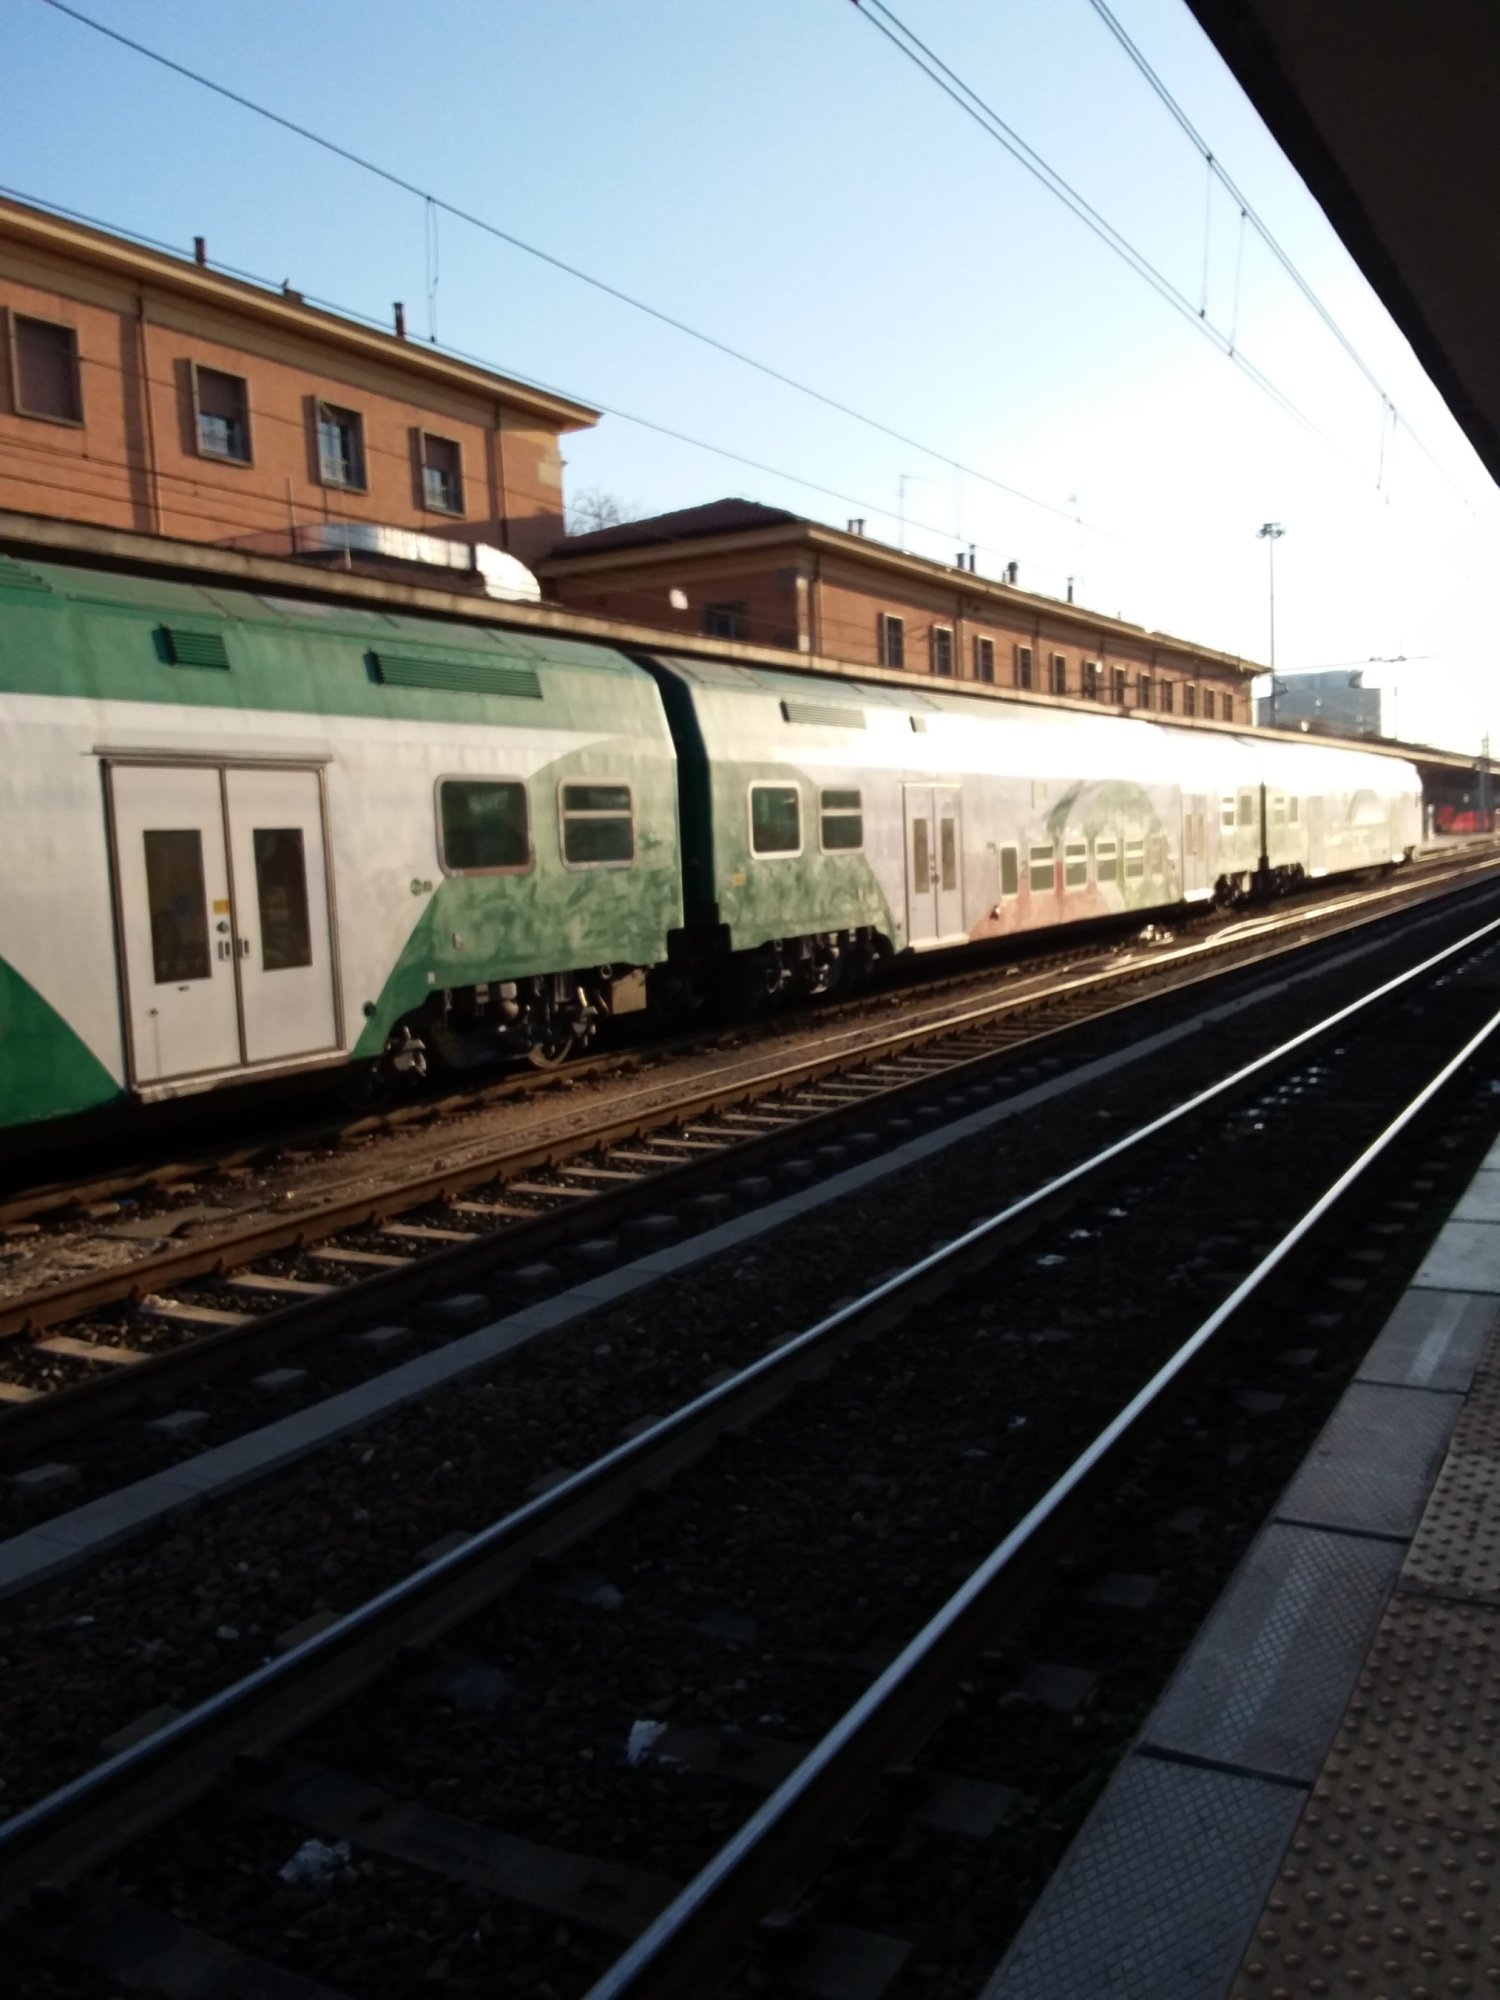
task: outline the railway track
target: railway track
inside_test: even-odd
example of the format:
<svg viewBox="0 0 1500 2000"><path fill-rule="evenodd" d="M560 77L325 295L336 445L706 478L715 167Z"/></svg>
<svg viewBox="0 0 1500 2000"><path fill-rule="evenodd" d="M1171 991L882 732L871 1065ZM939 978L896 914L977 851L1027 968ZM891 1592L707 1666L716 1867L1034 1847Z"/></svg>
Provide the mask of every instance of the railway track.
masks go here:
<svg viewBox="0 0 1500 2000"><path fill-rule="evenodd" d="M899 1930L902 1870L921 1884L920 1843L964 1815L941 1773L909 1762L1034 1597L1090 1508L1253 1320L1284 1346L1288 1304L1329 1268L1334 1231L1492 1043L1495 921L1256 1057L1179 1096L751 1362L378 1594L0 1826L0 1902L15 1909L41 1880L74 1876L202 1794L237 1756L261 1758L178 1837L116 1867L122 1887L41 1913L27 1949L71 1952L112 1977L151 1904L158 1947L180 1967L222 1929L214 1977L250 1978L267 1953L325 1997L339 1946L417 1896L443 1952L412 1979L492 1980L504 1966L509 1991L592 1992L597 1999L706 1993L749 1952L760 1986L851 1995L891 1991L904 1963L901 1942L863 1925L849 1878L817 1909L786 1909L873 1796L909 1849L876 1883ZM272 1890L250 1911L227 1884L265 1867L266 1842L349 1841L310 1900ZM1186 1259L1174 1224L1212 1163L1235 1179L1235 1217ZM990 1838L1005 1818L992 1729L967 1806L970 1839ZM1034 1454L1019 1443L1065 1384L1077 1405ZM885 1625L903 1634L894 1656L872 1667L869 1639ZM632 1714L610 1770L579 1775ZM309 1930L308 1911L336 1904L341 1930ZM1088 1328L1091 1366L1059 1353ZM317 1742L271 1754L319 1716ZM1091 1374L1115 1408L1077 1401ZM1120 1312L1126 1276L1142 1290L1134 1317ZM495 1893L533 1918L493 1919Z"/></svg>
<svg viewBox="0 0 1500 2000"><path fill-rule="evenodd" d="M99 1419L226 1371L269 1363L299 1345L360 1323L375 1325L420 1298L470 1299L477 1314L486 1297L456 1289L509 1274L523 1294L549 1281L540 1260L567 1243L592 1242L668 1203L696 1200L707 1224L736 1199L764 1199L763 1170L779 1161L840 1146L873 1147L869 1123L924 1106L935 1094L980 1084L1022 1047L1041 1054L1050 1040L1119 1008L1216 977L1227 955L1256 964L1307 942L1304 917L1264 917L1224 934L1142 956L970 1001L907 1026L851 1035L830 1026L814 1049L789 1061L713 1077L574 1136L477 1149L469 1158L448 1156L373 1194L366 1181L308 1206L0 1303L0 1449L14 1465ZM1370 919L1369 897L1346 897L1322 917L1317 934ZM1412 891L1386 889L1379 907L1412 908ZM465 1311L455 1302L448 1318L461 1327ZM1420 890L1419 902L1449 888Z"/></svg>

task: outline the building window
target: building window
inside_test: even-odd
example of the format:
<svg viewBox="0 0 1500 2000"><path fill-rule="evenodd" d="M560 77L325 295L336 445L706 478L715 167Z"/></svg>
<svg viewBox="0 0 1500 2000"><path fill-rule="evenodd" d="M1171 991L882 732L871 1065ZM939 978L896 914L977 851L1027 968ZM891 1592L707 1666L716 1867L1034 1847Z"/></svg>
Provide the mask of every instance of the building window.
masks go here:
<svg viewBox="0 0 1500 2000"><path fill-rule="evenodd" d="M954 670L954 635L951 627L933 625L930 634L931 656L931 669L934 675L942 677L952 677Z"/></svg>
<svg viewBox="0 0 1500 2000"><path fill-rule="evenodd" d="M1053 653L1050 658L1049 669L1049 684L1050 692L1055 695L1067 695L1067 667L1066 656L1061 653Z"/></svg>
<svg viewBox="0 0 1500 2000"><path fill-rule="evenodd" d="M1232 722L1234 718L1234 699L1232 694L1226 692L1223 696L1223 721Z"/></svg>
<svg viewBox="0 0 1500 2000"><path fill-rule="evenodd" d="M421 437L421 476L423 505L429 510L459 515L464 511L460 447L457 441L422 432Z"/></svg>
<svg viewBox="0 0 1500 2000"><path fill-rule="evenodd" d="M30 318L13 312L10 316L10 339L13 392L16 414L63 423L82 424L83 416L77 335L72 327Z"/></svg>
<svg viewBox="0 0 1500 2000"><path fill-rule="evenodd" d="M1019 689L1029 691L1033 688L1033 652L1031 647L1017 644L1014 649L1014 684Z"/></svg>
<svg viewBox="0 0 1500 2000"><path fill-rule="evenodd" d="M528 805L525 784L519 781L444 779L437 784L441 863L445 873L455 875L523 872L531 866Z"/></svg>
<svg viewBox="0 0 1500 2000"><path fill-rule="evenodd" d="M197 445L199 455L246 464L251 462L247 380L241 377L192 363L191 370Z"/></svg>
<svg viewBox="0 0 1500 2000"><path fill-rule="evenodd" d="M744 640L748 637L746 604L742 601L709 604L704 609L704 630L706 635L735 640Z"/></svg>
<svg viewBox="0 0 1500 2000"><path fill-rule="evenodd" d="M877 620L877 631L879 663L886 667L903 668L905 664L905 622L902 617L890 614L880 613Z"/></svg>
<svg viewBox="0 0 1500 2000"><path fill-rule="evenodd" d="M632 795L628 785L591 782L562 784L559 792L563 858L567 867L629 867L635 858Z"/></svg>
<svg viewBox="0 0 1500 2000"><path fill-rule="evenodd" d="M1159 706L1163 713L1170 714L1174 712L1175 698L1174 690L1175 684L1169 680L1163 679L1159 684Z"/></svg>
<svg viewBox="0 0 1500 2000"><path fill-rule="evenodd" d="M1100 662L1085 659L1082 666L1082 693L1085 699L1097 701L1100 697Z"/></svg>
<svg viewBox="0 0 1500 2000"><path fill-rule="evenodd" d="M826 852L859 851L863 846L862 798L859 790L842 790L826 789L820 792L820 833L822 850Z"/></svg>
<svg viewBox="0 0 1500 2000"><path fill-rule="evenodd" d="M1111 689L1112 699L1115 704L1124 707L1127 697L1127 673L1123 667L1111 668Z"/></svg>
<svg viewBox="0 0 1500 2000"><path fill-rule="evenodd" d="M354 491L364 491L366 487L365 461L361 417L356 412L320 402L317 406L317 432L319 473L322 484Z"/></svg>
<svg viewBox="0 0 1500 2000"><path fill-rule="evenodd" d="M1152 677L1143 671L1138 677L1137 698L1137 706L1144 710L1150 710L1153 705L1153 688Z"/></svg>
<svg viewBox="0 0 1500 2000"><path fill-rule="evenodd" d="M801 853L800 792L797 786L755 783L750 788L751 851L756 855L795 855Z"/></svg>
<svg viewBox="0 0 1500 2000"><path fill-rule="evenodd" d="M975 680L993 685L995 678L995 644L992 638L976 635L973 642L973 663Z"/></svg>
<svg viewBox="0 0 1500 2000"><path fill-rule="evenodd" d="M1215 720L1215 695L1213 690L1205 689L1202 698L1204 719Z"/></svg>
<svg viewBox="0 0 1500 2000"><path fill-rule="evenodd" d="M1197 699L1198 691L1195 683L1184 683L1183 688L1183 712L1185 717L1194 718L1197 713Z"/></svg>

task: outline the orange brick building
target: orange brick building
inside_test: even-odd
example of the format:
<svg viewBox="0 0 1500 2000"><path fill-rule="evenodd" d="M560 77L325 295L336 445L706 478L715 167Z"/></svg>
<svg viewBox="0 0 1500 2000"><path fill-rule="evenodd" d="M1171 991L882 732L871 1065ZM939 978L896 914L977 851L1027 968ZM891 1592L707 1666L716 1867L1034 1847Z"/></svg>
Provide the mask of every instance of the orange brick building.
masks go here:
<svg viewBox="0 0 1500 2000"><path fill-rule="evenodd" d="M769 507L735 498L569 538L536 568L549 598L580 611L626 621L958 680L976 681L1035 694L1242 724L1252 722L1249 685L1258 668L1249 662L924 558Z"/></svg>
<svg viewBox="0 0 1500 2000"><path fill-rule="evenodd" d="M596 411L309 305L295 291L276 292L217 273L203 261L181 259L14 202L0 200L0 507L172 537L291 549L297 529L328 521L378 524L499 546L530 563L564 533L559 436L598 421Z"/></svg>

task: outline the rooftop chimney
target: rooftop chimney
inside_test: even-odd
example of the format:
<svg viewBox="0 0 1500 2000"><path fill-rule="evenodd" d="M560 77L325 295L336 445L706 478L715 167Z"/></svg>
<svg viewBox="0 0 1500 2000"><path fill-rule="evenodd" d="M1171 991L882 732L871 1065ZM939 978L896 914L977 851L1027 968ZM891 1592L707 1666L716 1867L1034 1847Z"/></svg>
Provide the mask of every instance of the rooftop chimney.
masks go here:
<svg viewBox="0 0 1500 2000"><path fill-rule="evenodd" d="M394 319L396 336L402 339L406 338L406 327L404 302L395 302L394 307Z"/></svg>
<svg viewBox="0 0 1500 2000"><path fill-rule="evenodd" d="M194 236L194 261L200 267L207 267L206 240L202 235Z"/></svg>
<svg viewBox="0 0 1500 2000"><path fill-rule="evenodd" d="M866 523L865 517L852 517L847 520L846 531L853 535L864 536Z"/></svg>

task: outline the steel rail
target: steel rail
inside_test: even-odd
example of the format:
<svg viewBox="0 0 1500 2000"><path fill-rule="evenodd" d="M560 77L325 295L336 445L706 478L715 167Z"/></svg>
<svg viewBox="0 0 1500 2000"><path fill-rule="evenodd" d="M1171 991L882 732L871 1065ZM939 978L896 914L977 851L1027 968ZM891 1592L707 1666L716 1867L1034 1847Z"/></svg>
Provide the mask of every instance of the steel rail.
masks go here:
<svg viewBox="0 0 1500 2000"><path fill-rule="evenodd" d="M888 1031L855 1047L802 1057L780 1068L691 1091L679 1099L605 1123L585 1134L490 1149L463 1163L445 1163L381 1191L337 1198L285 1217L222 1233L206 1241L142 1258L108 1272L30 1291L0 1303L0 1339L29 1335L95 1311L205 1276L223 1276L231 1270L288 1251L299 1251L350 1229L376 1227L396 1213L438 1202L502 1176L551 1167L632 1139L642 1139L682 1122L790 1091L830 1075L868 1067L906 1050L1016 1014L1217 956L1264 931L1299 928L1309 919L1298 916L1279 926L1275 918L1237 932L1233 939L1213 939L1090 971L1037 992L1011 992L909 1028ZM457 1253L437 1252L420 1261L440 1276L449 1260L458 1268ZM1251 962L1263 963L1308 944L1298 937ZM1367 907L1368 899L1348 899L1334 914ZM1217 975L1210 970L1199 980L1180 980L1169 990L1178 991ZM519 1225L487 1240L522 1240Z"/></svg>
<svg viewBox="0 0 1500 2000"><path fill-rule="evenodd" d="M1001 1251L1148 1142L1214 1104L1500 931L1498 918L1355 1000L1070 1168L740 1371L318 1633L0 1825L0 1915L48 1881L70 1878L203 1793L236 1756L264 1753L370 1683L403 1647L427 1645L490 1602L538 1555L557 1553L615 1514L632 1495L701 1457L724 1432L742 1427L780 1402L794 1385L824 1374L841 1352L905 1319L908 1312L994 1261ZM801 1825L800 1795L783 1786L725 1850L734 1867L712 1865L616 1967L622 1977L655 1980L654 1964L696 1963L726 1919L721 1898L740 1895L741 1865L761 1884L781 1868L777 1843ZM818 1825L826 1825L831 1791L844 1785L855 1751L838 1730L802 1766ZM890 1716L908 1717L906 1679L893 1669L875 1685L881 1696L868 1725L883 1743ZM1397 1131L1500 1023L1497 1014L1390 1130ZM947 1659L948 1630L982 1593L966 1585L932 1639L933 1659ZM898 1662L916 1684L932 1673L914 1641ZM1007 1572L1018 1559L1015 1531L981 1574ZM618 1993L693 1993L692 1985L641 1985ZM1247 1278L1208 1327L1247 1296ZM1312 1225L1304 1218L1287 1247Z"/></svg>
<svg viewBox="0 0 1500 2000"><path fill-rule="evenodd" d="M1500 1027L1499 1011L1438 1072L1293 1226L1060 1477L752 1817L592 1988L585 2000L690 2000L785 1888L826 1859L828 1841L869 1796L885 1770L920 1748L963 1671L1025 1605L1056 1550L1162 1418L1239 1313Z"/></svg>
<svg viewBox="0 0 1500 2000"><path fill-rule="evenodd" d="M143 1356L126 1367L82 1378L24 1401L0 1403L0 1446L12 1452L40 1449L105 1416L191 1381L203 1381L254 1358L267 1359L366 1315L396 1310L411 1299L483 1274L504 1258L534 1256L586 1230L608 1228L635 1207L648 1186L653 1199L679 1196L730 1167L739 1172L837 1133L877 1102L889 1112L938 1088L961 1087L1024 1047L1033 1048L1085 1021L1096 1021L1214 981L1223 971L1210 964L1181 977L1182 968L1270 928L1278 937L1289 926L1265 920L1224 939L1085 975L1041 993L1014 993L852 1050L846 1048L699 1093L578 1138L492 1152L400 1184L379 1201L368 1195L137 1263L104 1276L22 1297L0 1312L0 1337L14 1338L196 1278L217 1278L233 1289L233 1272L282 1251L300 1252L354 1227L377 1227L392 1215L440 1201L498 1177L497 1158L513 1173L580 1157L630 1138L644 1139L706 1111L782 1097L822 1077L876 1066L904 1047L980 1027L1007 1013L1048 1008L1064 1018L1032 1029L1007 1047L956 1057L941 1073L894 1083L856 1105L808 1113L783 1130L739 1138L716 1153L663 1164L654 1174L514 1220L499 1230L411 1257L408 1264L364 1277ZM1079 1013L1066 1005L1075 996L1152 977L1166 972L1167 984ZM1247 971L1328 938L1288 940L1234 968ZM1349 897L1339 910L1365 910L1368 899Z"/></svg>

